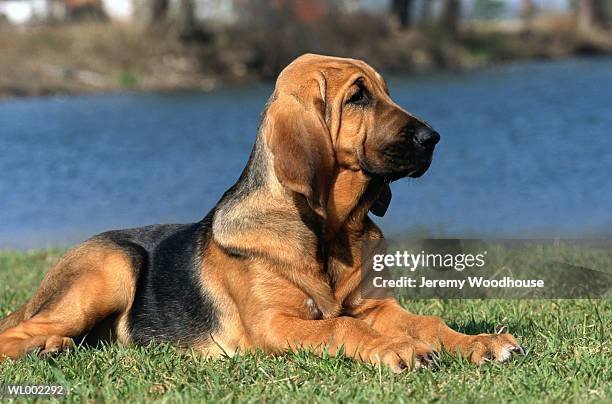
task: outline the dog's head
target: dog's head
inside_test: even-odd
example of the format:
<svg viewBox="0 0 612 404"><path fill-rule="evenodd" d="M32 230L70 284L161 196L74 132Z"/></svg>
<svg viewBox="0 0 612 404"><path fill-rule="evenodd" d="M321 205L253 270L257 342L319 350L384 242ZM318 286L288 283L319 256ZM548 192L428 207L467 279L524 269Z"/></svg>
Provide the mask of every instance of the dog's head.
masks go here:
<svg viewBox="0 0 612 404"><path fill-rule="evenodd" d="M384 78L363 61L307 54L298 58L285 68L278 77L274 94L266 118L269 129L266 141L274 159L274 171L280 183L289 189L304 196L313 210L325 217L325 209L331 183L338 170L359 171L369 178L385 183L405 177L418 177L425 173L431 162L433 150L440 137L428 124L417 118L399 106L391 99ZM387 194L381 198L390 199Z"/></svg>

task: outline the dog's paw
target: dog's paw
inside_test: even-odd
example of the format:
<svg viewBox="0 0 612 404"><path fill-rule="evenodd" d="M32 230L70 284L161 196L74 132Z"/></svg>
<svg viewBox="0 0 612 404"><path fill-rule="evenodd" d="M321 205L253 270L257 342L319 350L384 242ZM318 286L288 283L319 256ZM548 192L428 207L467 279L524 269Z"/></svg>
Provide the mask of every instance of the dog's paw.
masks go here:
<svg viewBox="0 0 612 404"><path fill-rule="evenodd" d="M373 347L367 351L365 360L370 363L375 364L380 364L388 366L396 373L400 373L408 369L416 371L421 368L428 367L437 368L437 354L432 346L412 338L408 337L397 337L393 338L387 337L377 339L373 343Z"/></svg>
<svg viewBox="0 0 612 404"><path fill-rule="evenodd" d="M74 342L71 338L67 337L59 336L56 335L47 337L44 349L40 351L39 355L43 356L46 355L55 355L65 351L69 350L74 346Z"/></svg>
<svg viewBox="0 0 612 404"><path fill-rule="evenodd" d="M513 353L521 355L525 355L525 350L519 345L514 336L505 333L503 334L482 334L468 337L466 350L471 361L476 364L482 364L490 361L505 362L511 358Z"/></svg>
<svg viewBox="0 0 612 404"><path fill-rule="evenodd" d="M53 356L69 349L75 345L72 339L68 337L53 335L50 336L37 336L20 341L19 346L20 344L19 350L26 354L33 353L37 353L38 356ZM22 355L20 354L15 357Z"/></svg>

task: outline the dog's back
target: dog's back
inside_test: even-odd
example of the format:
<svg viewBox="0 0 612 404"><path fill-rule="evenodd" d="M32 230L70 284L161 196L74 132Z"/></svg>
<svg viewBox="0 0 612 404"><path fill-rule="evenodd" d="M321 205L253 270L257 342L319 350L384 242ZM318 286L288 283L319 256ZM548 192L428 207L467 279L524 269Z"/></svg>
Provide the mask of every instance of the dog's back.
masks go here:
<svg viewBox="0 0 612 404"><path fill-rule="evenodd" d="M136 281L134 297L128 315L128 327L131 341L137 343L146 343L152 340L189 344L210 333L216 328L217 320L214 307L201 285L199 272L202 268L203 249L207 246L211 231L211 214L200 222L188 224L155 225L138 228L105 232L94 238L114 243L132 257Z"/></svg>

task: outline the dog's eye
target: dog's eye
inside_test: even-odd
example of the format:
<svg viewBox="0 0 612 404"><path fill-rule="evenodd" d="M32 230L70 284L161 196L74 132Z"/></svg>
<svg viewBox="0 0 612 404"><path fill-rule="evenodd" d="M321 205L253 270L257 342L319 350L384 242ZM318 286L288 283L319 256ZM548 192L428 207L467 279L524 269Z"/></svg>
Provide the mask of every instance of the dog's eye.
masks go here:
<svg viewBox="0 0 612 404"><path fill-rule="evenodd" d="M347 100L347 104L361 105L365 105L369 102L369 98L368 94L366 90L363 86L358 86L358 88L356 92Z"/></svg>

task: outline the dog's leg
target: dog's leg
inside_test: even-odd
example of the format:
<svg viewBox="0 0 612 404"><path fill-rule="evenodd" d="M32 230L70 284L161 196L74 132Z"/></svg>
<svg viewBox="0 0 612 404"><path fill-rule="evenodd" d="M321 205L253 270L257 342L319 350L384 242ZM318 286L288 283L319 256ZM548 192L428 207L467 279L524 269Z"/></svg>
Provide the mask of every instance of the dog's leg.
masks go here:
<svg viewBox="0 0 612 404"><path fill-rule="evenodd" d="M6 330L13 327L23 321L26 309L26 305L23 305L18 309L2 320L0 320L0 334Z"/></svg>
<svg viewBox="0 0 612 404"><path fill-rule="evenodd" d="M55 353L72 345L72 337L83 335L98 322L110 315L115 313L119 314L126 309L133 295L133 273L131 269L132 262L120 249L98 242L88 242L67 253L48 274L33 297L20 311L20 322L5 329L0 334L0 360L8 358L15 359L31 351L38 350L42 353Z"/></svg>
<svg viewBox="0 0 612 404"><path fill-rule="evenodd" d="M262 340L259 345L264 347L267 352L274 353L286 350L295 350L301 348L308 348L319 354L326 352L333 356L341 351L348 356L368 363L388 365L394 372L400 372L408 368L417 369L428 364L432 359L433 351L430 345L420 342L406 335L394 337L384 335L376 331L363 321L349 317L341 317L319 320L306 320L282 313L266 314L266 321L260 323Z"/></svg>
<svg viewBox="0 0 612 404"><path fill-rule="evenodd" d="M472 362L480 364L489 360L503 362L509 359L513 352L524 354L523 350L512 335L504 333L492 334L466 335L453 330L445 324L443 320L435 316L415 315L402 308L393 298L384 300L364 300L360 306L352 314L361 319L377 331L383 334L394 336L408 335L421 341L432 344L438 350L443 348L450 353L469 357Z"/></svg>

